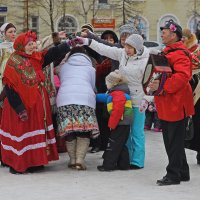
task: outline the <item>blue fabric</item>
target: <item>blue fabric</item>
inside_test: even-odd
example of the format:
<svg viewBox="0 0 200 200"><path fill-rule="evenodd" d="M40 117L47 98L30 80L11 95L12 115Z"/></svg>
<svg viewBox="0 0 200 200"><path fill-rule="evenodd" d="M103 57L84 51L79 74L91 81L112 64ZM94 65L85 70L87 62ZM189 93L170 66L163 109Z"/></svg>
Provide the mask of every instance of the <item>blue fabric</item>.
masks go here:
<svg viewBox="0 0 200 200"><path fill-rule="evenodd" d="M144 130L145 116L145 112L142 113L140 112L138 107L133 107L133 122L131 126L131 129L129 137L127 142L127 146L129 151L130 163L131 165L135 165L139 167L144 167L145 151L145 135Z"/></svg>
<svg viewBox="0 0 200 200"><path fill-rule="evenodd" d="M100 94L96 94L96 101L102 103L107 103L107 99L109 95L106 93L98 93Z"/></svg>

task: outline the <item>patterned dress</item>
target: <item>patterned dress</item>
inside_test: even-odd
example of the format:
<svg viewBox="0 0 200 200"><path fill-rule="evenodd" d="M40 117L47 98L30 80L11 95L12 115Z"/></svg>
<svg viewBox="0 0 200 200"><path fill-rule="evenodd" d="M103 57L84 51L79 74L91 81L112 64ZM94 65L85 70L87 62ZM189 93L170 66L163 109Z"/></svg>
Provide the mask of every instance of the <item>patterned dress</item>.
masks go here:
<svg viewBox="0 0 200 200"><path fill-rule="evenodd" d="M69 135L70 133L77 132L82 132L82 133L91 131L91 136L92 138L96 138L99 134L99 131L96 117L94 109L88 106L80 105L72 105L74 104L70 105L58 107L58 113L57 117L58 121L58 127L59 135L62 137Z"/></svg>
<svg viewBox="0 0 200 200"><path fill-rule="evenodd" d="M19 172L25 172L27 168L37 166L48 164L48 161L59 159L56 146L55 134L54 131L51 116L51 109L47 91L43 83L45 79L42 69L42 62L46 53L47 52L36 52L31 55L25 54L23 46L25 46L24 41L28 41L32 36L30 32L21 34L15 41L14 46L16 51L11 55L8 61L4 72L3 81L8 93L10 90L13 98L6 97L4 103L2 115L2 120L0 132L2 159L3 162ZM28 118L26 121L22 121L19 116L17 111L18 105L23 106L27 112ZM15 99L16 107L12 102Z"/></svg>

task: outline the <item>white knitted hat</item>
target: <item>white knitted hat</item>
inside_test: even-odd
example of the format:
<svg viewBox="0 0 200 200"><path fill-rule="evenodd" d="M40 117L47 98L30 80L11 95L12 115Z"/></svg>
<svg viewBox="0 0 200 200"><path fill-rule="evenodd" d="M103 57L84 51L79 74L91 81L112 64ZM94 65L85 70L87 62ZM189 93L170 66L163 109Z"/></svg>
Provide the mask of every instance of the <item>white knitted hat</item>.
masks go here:
<svg viewBox="0 0 200 200"><path fill-rule="evenodd" d="M126 80L121 74L119 70L115 70L115 71L109 73L106 77L106 82L108 82L113 86L127 82L126 81Z"/></svg>
<svg viewBox="0 0 200 200"><path fill-rule="evenodd" d="M128 44L136 49L138 55L141 55L143 53L144 49L144 44L143 46L144 41L141 35L137 34L133 34L131 35L125 40L125 44Z"/></svg>

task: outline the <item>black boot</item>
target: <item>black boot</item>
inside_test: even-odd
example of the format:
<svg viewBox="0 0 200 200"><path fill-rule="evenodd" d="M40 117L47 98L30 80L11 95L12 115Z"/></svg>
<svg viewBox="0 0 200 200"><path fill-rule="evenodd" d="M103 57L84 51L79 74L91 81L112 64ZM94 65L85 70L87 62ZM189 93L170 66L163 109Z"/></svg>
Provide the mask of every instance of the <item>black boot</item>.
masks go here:
<svg viewBox="0 0 200 200"><path fill-rule="evenodd" d="M197 157L196 155L197 160L197 164L200 165L200 150L198 153L197 151Z"/></svg>
<svg viewBox="0 0 200 200"><path fill-rule="evenodd" d="M9 172L12 174L24 174L21 172L19 172L14 169L11 167L10 166Z"/></svg>
<svg viewBox="0 0 200 200"><path fill-rule="evenodd" d="M97 166L97 169L102 172L106 171L107 172L113 171L115 169L111 169L105 168L102 164L101 166Z"/></svg>
<svg viewBox="0 0 200 200"><path fill-rule="evenodd" d="M27 170L27 172L32 173L38 172L44 170L44 166L43 165L39 166L29 167Z"/></svg>
<svg viewBox="0 0 200 200"><path fill-rule="evenodd" d="M1 166L4 167L10 167L2 161L1 162Z"/></svg>

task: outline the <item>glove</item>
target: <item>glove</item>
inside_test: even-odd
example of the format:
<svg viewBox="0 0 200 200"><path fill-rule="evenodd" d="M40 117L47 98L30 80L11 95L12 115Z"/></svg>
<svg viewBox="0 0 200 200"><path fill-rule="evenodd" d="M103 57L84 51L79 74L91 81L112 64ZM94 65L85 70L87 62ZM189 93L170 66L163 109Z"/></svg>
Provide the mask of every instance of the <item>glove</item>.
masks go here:
<svg viewBox="0 0 200 200"><path fill-rule="evenodd" d="M80 45L89 45L90 41L90 39L89 38L79 37L77 36L76 38L80 40L78 41L81 41Z"/></svg>
<svg viewBox="0 0 200 200"><path fill-rule="evenodd" d="M156 49L157 48L152 48L149 50L150 54L152 54L157 55L161 53L161 51Z"/></svg>
<svg viewBox="0 0 200 200"><path fill-rule="evenodd" d="M87 38L78 37L74 38L70 40L67 41L67 43L70 47L74 48L72 47L78 46L89 45L89 39Z"/></svg>
<svg viewBox="0 0 200 200"><path fill-rule="evenodd" d="M142 99L141 105L139 107L139 111L141 112L145 112L146 108L147 110L148 105L148 101L144 99Z"/></svg>
<svg viewBox="0 0 200 200"><path fill-rule="evenodd" d="M23 111L19 113L19 117L21 121L25 121L28 120L28 115L26 110L23 110Z"/></svg>

